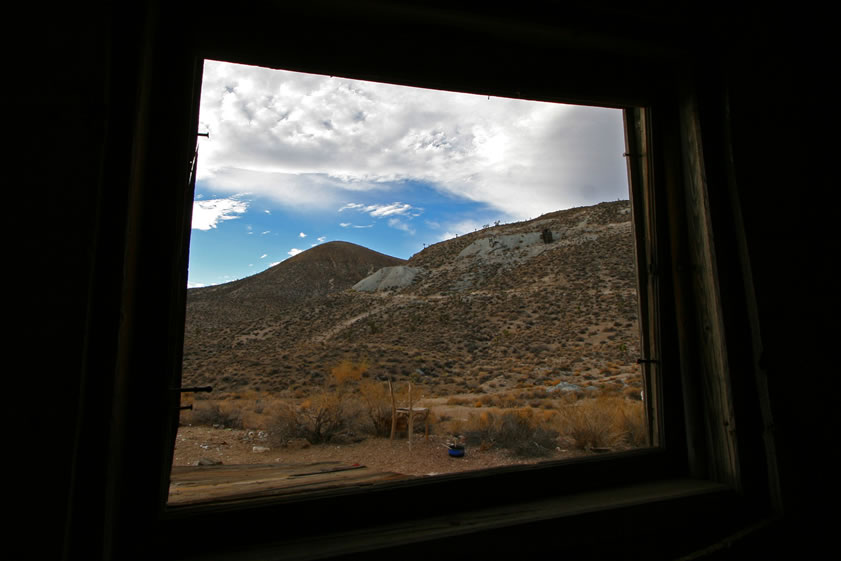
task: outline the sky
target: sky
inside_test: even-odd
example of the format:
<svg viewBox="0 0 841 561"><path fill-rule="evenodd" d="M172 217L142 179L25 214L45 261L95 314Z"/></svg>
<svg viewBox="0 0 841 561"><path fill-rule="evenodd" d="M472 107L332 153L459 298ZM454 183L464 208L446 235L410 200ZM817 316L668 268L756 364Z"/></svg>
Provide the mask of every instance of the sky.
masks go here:
<svg viewBox="0 0 841 561"><path fill-rule="evenodd" d="M524 220L557 210L628 198L622 110L548 103L439 91L271 69L206 60L204 65L199 122L199 153L191 235L188 287L215 285L253 275L309 248L328 241L349 241L405 260L428 245L493 224Z"/></svg>

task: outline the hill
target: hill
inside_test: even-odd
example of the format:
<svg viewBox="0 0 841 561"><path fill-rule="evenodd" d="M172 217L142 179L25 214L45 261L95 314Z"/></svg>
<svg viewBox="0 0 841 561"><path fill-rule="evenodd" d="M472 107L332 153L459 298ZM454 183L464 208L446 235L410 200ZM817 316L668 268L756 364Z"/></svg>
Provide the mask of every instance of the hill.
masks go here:
<svg viewBox="0 0 841 561"><path fill-rule="evenodd" d="M350 242L334 241L318 245L294 256L258 274L225 284L188 290L187 324L205 327L224 328L233 320L240 321L259 318L267 313L274 314L286 308L304 305L310 300L322 298L332 293L348 289L361 279L384 267L403 264L405 260L385 255Z"/></svg>
<svg viewBox="0 0 841 561"><path fill-rule="evenodd" d="M249 389L268 390L299 397L318 384L343 360L368 363L368 376L417 377L433 394L442 396L470 392L489 392L531 384L554 384L563 389L639 389L637 301L629 202L618 201L550 213L529 221L494 226L429 246L405 262L349 243L335 242L315 247L257 275L233 283L189 291L184 356L184 384L213 384L218 391Z"/></svg>

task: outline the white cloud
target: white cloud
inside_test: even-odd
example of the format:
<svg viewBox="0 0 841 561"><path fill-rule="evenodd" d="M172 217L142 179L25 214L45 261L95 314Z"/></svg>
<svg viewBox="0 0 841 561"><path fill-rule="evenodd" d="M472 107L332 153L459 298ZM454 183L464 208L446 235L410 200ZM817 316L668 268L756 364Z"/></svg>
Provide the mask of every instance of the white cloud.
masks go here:
<svg viewBox="0 0 841 561"><path fill-rule="evenodd" d="M302 252L303 250L295 248L291 248L287 253L291 256L294 256Z"/></svg>
<svg viewBox="0 0 841 561"><path fill-rule="evenodd" d="M326 240L327 239L326 236L321 236L317 238L318 243L324 243Z"/></svg>
<svg viewBox="0 0 841 561"><path fill-rule="evenodd" d="M444 193L487 204L519 220L551 210L627 197L621 110L567 106L409 88L206 61L200 118L202 130L211 131L210 140L202 141L198 179L217 192L267 195L288 208L336 208L343 201L354 200L353 193L376 191L381 195L399 187L401 181L421 181ZM402 202L367 210L359 202L341 208L362 210L380 218L413 211Z"/></svg>
<svg viewBox="0 0 841 561"><path fill-rule="evenodd" d="M388 220L388 225L393 228L404 231L410 234L415 235L415 230L410 225L403 221L397 218L392 218Z"/></svg>
<svg viewBox="0 0 841 561"><path fill-rule="evenodd" d="M306 238L307 236L308 235L303 232L300 232L299 235L300 238Z"/></svg>
<svg viewBox="0 0 841 561"><path fill-rule="evenodd" d="M437 241L442 241L446 240L479 230L487 223L475 220L468 219L446 225L446 230Z"/></svg>
<svg viewBox="0 0 841 561"><path fill-rule="evenodd" d="M339 208L339 212L350 209L364 212L373 217L377 218L395 215L405 215L418 216L424 211L407 203L395 202L390 204L376 204L366 205L359 203L349 203Z"/></svg>
<svg viewBox="0 0 841 561"><path fill-rule="evenodd" d="M397 217L404 217L410 219L422 215L423 209L411 205L407 203L395 202L390 204L373 204L367 205L360 203L349 203L338 209L338 211L353 210L365 213L376 219L389 217L387 223L390 227L404 231L410 234L414 235L416 231L406 222ZM344 222L339 225L343 227L364 228L370 228L374 224L362 225L353 225L352 223Z"/></svg>
<svg viewBox="0 0 841 561"><path fill-rule="evenodd" d="M192 221L192 228L200 230L208 230L216 227L220 221L229 220L239 218L237 215L245 213L248 207L247 203L233 198L221 198L217 199L203 200L194 201Z"/></svg>
<svg viewBox="0 0 841 561"><path fill-rule="evenodd" d="M260 256L260 259L263 259L267 257L268 255L266 254L264 254Z"/></svg>

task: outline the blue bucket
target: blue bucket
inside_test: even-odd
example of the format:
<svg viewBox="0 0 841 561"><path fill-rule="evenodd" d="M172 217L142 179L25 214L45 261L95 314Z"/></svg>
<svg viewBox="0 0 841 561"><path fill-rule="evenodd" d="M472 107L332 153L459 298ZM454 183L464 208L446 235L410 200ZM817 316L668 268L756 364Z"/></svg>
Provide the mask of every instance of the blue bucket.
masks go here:
<svg viewBox="0 0 841 561"><path fill-rule="evenodd" d="M463 457L465 452L463 445L448 445L448 452L449 456L454 457Z"/></svg>

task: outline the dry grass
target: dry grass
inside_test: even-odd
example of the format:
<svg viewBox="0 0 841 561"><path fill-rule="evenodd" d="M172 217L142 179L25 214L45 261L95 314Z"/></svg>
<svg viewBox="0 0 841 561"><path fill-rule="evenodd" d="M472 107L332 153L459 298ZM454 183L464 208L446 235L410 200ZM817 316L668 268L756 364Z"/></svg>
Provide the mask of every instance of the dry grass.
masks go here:
<svg viewBox="0 0 841 561"><path fill-rule="evenodd" d="M392 422L392 413L391 398L386 385L370 380L365 380L360 384L359 391L367 419L370 424L370 430L374 435L383 437L389 435Z"/></svg>
<svg viewBox="0 0 841 561"><path fill-rule="evenodd" d="M243 413L241 408L235 402L216 400L201 400L193 403L193 409L190 416L190 422L195 424L211 426L217 426L229 428L243 428Z"/></svg>
<svg viewBox="0 0 841 561"><path fill-rule="evenodd" d="M463 429L466 442L470 445L479 446L484 449L496 447L505 448L517 457L534 457L547 455L556 449L558 432L547 425L545 416L528 407L498 412L488 411L471 415Z"/></svg>
<svg viewBox="0 0 841 561"><path fill-rule="evenodd" d="M429 412L433 432L464 435L475 446L503 449L519 457L541 456L557 448L584 450L647 446L647 429L643 402L638 399L636 390L626 394L581 398L572 393L547 395L545 391L529 389L497 392L470 397L451 397ZM363 371L358 364L342 364L322 386L299 397L283 396L266 392L246 391L219 396L215 399L196 399L186 396L185 404L192 402L194 410L182 412L181 425L197 425L266 430L270 432L275 445L282 445L294 438L305 438L311 443L356 441L367 436L388 437L391 427L391 398L386 384L369 378L359 379ZM395 384L395 397L398 408L407 406L407 383ZM415 407L422 398L422 389L415 384L413 391Z"/></svg>
<svg viewBox="0 0 841 561"><path fill-rule="evenodd" d="M558 411L557 421L559 429L563 435L570 439L575 447L579 449L608 448L625 445L637 447L646 445L647 433L643 406L642 402L613 396L604 396L595 398L579 400L561 407Z"/></svg>
<svg viewBox="0 0 841 561"><path fill-rule="evenodd" d="M193 405L193 410L185 410L181 412L180 421L181 426L194 425L211 426L215 425L228 428L267 429L272 419L280 408L285 404L286 400L267 392L259 392L252 390L239 392L224 393L211 399L205 398L202 393L195 396L188 394L182 397L182 405Z"/></svg>

